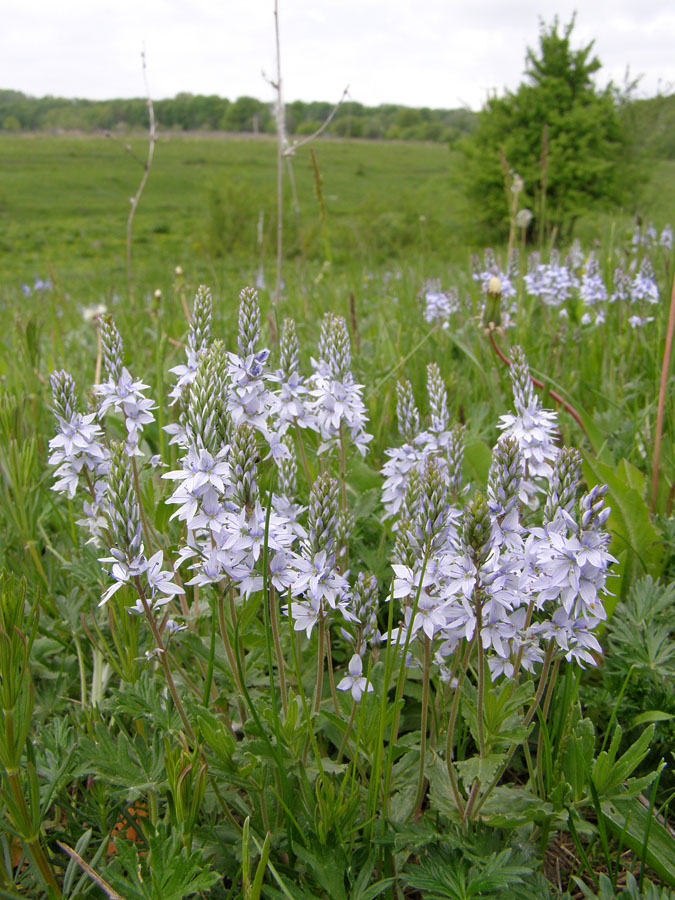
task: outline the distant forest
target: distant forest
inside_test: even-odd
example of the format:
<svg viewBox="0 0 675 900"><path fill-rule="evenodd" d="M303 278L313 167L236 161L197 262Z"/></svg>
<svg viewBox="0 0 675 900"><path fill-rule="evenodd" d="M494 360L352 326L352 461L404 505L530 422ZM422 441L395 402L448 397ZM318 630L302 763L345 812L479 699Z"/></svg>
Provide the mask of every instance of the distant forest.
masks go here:
<svg viewBox="0 0 675 900"><path fill-rule="evenodd" d="M52 97L35 98L17 91L0 90L0 129L4 131L80 131L84 132L137 130L148 128L147 102L143 99L117 99L101 101ZM373 139L393 139L452 142L473 130L477 115L468 109L445 109L413 108L390 104L370 108L352 100L340 106L326 133L332 136ZM254 133L275 133L274 105L251 97L240 97L233 101L214 95L197 95L181 93L173 98L153 101L156 119L160 129L174 131L220 131ZM300 136L315 132L331 113L334 103L294 101L286 105L288 133Z"/></svg>
<svg viewBox="0 0 675 900"><path fill-rule="evenodd" d="M147 102L141 98L98 101L52 97L35 98L13 90L0 90L0 131L10 132L33 131L56 132L79 131L90 133L98 131L122 132L144 130L148 125ZM392 104L369 107L352 100L342 103L324 135L349 138L414 140L452 143L475 130L479 114L467 109L447 109L415 108ZM244 96L233 101L214 95L197 95L182 92L173 98L153 101L159 130L174 131L218 131L275 134L274 104ZM661 95L654 98L628 101L622 108L622 122L648 156L675 160L675 95ZM327 102L294 101L286 105L288 134L299 136L313 133L326 121L334 105Z"/></svg>

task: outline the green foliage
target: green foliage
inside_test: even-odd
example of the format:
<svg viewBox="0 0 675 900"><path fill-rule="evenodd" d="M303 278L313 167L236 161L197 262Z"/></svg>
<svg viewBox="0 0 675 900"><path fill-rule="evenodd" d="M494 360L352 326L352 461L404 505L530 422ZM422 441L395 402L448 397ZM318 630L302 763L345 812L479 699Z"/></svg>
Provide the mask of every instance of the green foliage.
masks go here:
<svg viewBox="0 0 675 900"><path fill-rule="evenodd" d="M653 768L662 757L670 763L661 776L659 796L667 796L675 785L672 773L672 750L675 731L675 584L664 585L649 575L637 581L626 598L618 604L607 630L607 657L602 670L602 682L588 698L589 708L597 709L603 721L609 704L618 704L618 713L631 729L628 733L644 724L652 723L656 734L643 770Z"/></svg>
<svg viewBox="0 0 675 900"><path fill-rule="evenodd" d="M647 99L637 100L630 104L625 113L630 119L630 123L636 133L641 135L645 143L645 149L653 156L668 159L675 159L675 95L671 92L670 94L662 95Z"/></svg>
<svg viewBox="0 0 675 900"><path fill-rule="evenodd" d="M542 25L538 50L527 50L526 79L516 92L490 98L481 112L476 133L462 145L467 160L469 188L475 203L477 221L496 232L504 232L511 201L505 194L505 168L518 173L526 184L522 205L532 208L535 214L534 229L553 228L569 236L577 218L590 208L618 203L625 194L628 176L625 154L628 143L621 129L616 96L611 88L599 91L592 78L602 65L592 53L593 43L575 50L571 44L574 19L560 31L557 18L551 26Z"/></svg>
<svg viewBox="0 0 675 900"><path fill-rule="evenodd" d="M627 675L630 668L635 669L635 680L640 682L644 690L673 684L675 677L675 583L664 585L654 580L650 574L636 581L626 600L619 603L608 631L608 646L607 675L617 683Z"/></svg>
<svg viewBox="0 0 675 900"><path fill-rule="evenodd" d="M167 369L183 361L184 305L196 283L213 277L217 292L213 328L230 340L236 320L235 289L261 265L269 273L273 240L274 146L271 140L162 139L139 223L138 307L132 312L120 296L124 185L133 168L112 141L2 137L0 153L15 176L1 188L7 266L0 292L17 325L0 335L0 509L4 560L28 577L30 599L43 584L40 627L29 658L36 697L18 764L33 848L16 840L16 829L5 815L0 858L0 894L38 896L46 874L23 862L41 842L55 860L56 879L73 898L99 892L75 861L64 859L55 841L66 843L126 899L187 896L359 900L391 895L395 881L399 896L544 898L550 891L541 872L542 855L554 831L575 828L592 869L622 846L642 855L646 831L635 794L651 784L669 719L671 590L635 609L622 600L605 633L606 660L584 674L563 661L540 685L548 716L528 717L541 668L491 683L487 671L479 729L475 646L462 688L457 691L431 667L427 754L420 752L420 714L425 684L420 666L403 666L402 648L383 642L368 675L374 688L352 709L351 694L339 691L333 705L327 675L315 710L317 653L280 615L279 658L271 644L270 614L286 600L257 593L225 600L221 633L215 588L191 586L166 609L189 627L171 637L167 657L194 736L188 736L168 688L144 620L128 614L134 588L126 587L99 609L105 576L97 559L107 550L86 545L75 524L81 507L49 491L48 440L53 435L46 384L49 369L66 361L81 386L91 384L97 351L96 328L80 309L104 298L128 340L125 357L137 377L155 386L162 422L176 421L177 409L166 404ZM295 160L301 224L289 203L284 222L291 227L283 298L262 324L265 343L285 314L297 316L303 372L314 349L318 320L325 309L349 316L355 374L363 384L374 436L367 458L346 459L346 493L356 521L347 565L354 573L365 565L380 578L379 630L395 627L401 613L396 601L387 603L392 537L380 504L383 451L395 443L395 381L405 375L421 397L427 363L435 360L448 387L451 417L467 421L464 479L483 490L497 436L494 419L508 407L508 377L475 322L481 294L474 288L447 331L423 320L418 293L426 276L439 275L465 298L473 286L459 236L464 225L448 175L458 157L440 146L322 143L321 167L334 265L318 268L323 256L309 160L300 152ZM653 331L632 332L616 303L604 328L583 330L573 303L563 328L522 291L523 258L514 328L543 380L570 399L583 395L585 424L602 459L626 457L617 468L598 469L599 480L612 480L613 531L636 548L631 577L647 568L657 576L659 530L646 514L644 483L664 315L658 306ZM181 538L160 472L138 459L140 490L152 537L168 562ZM622 219L597 252L608 275L617 256L629 258ZM153 424L144 433L143 449L176 467L176 450ZM344 670L353 648L335 629L330 648L336 681ZM648 832L650 859L673 853L655 817ZM453 793L452 776L476 801L464 824ZM54 289L24 297L19 285L48 271ZM586 439L562 410L558 420L564 444L580 444ZM435 123L421 114L390 112L400 130ZM454 697L460 697L449 770L446 758L448 719ZM312 436L305 443L311 472L320 470ZM610 415L622 431L602 450ZM451 849L437 850L455 825L459 836ZM488 833L492 841L478 854L475 839ZM658 251L660 285L668 259ZM621 733L606 717L616 707ZM255 238L262 208L262 246ZM275 679L284 670L285 694Z"/></svg>
<svg viewBox="0 0 675 900"><path fill-rule="evenodd" d="M611 832L621 841L623 845L629 848L665 882L675 889L675 840L671 831L658 820L639 798L623 799L618 796L612 801L602 802L602 816Z"/></svg>
<svg viewBox="0 0 675 900"><path fill-rule="evenodd" d="M203 854L200 850L191 851L182 846L181 836L175 832L168 833L165 826L159 825L156 832L148 836L148 852L140 853L134 845L121 841L117 842L119 864L107 872L107 880L129 900L180 900L207 890L220 880L218 874L205 866Z"/></svg>
<svg viewBox="0 0 675 900"><path fill-rule="evenodd" d="M409 867L404 877L407 884L419 890L427 900L517 900L531 900L545 896L540 893L541 885L533 885L537 880L532 868L513 860L514 854L512 850L505 850L482 857L464 848L449 850L442 848L432 848L417 866ZM528 891L528 883L532 889Z"/></svg>
<svg viewBox="0 0 675 900"><path fill-rule="evenodd" d="M665 887L659 887L649 882L640 887L634 876L630 872L627 876L625 888L615 888L607 875L601 874L599 878L599 889L598 893L593 892L581 879L575 878L575 882L587 900L673 900L675 893Z"/></svg>
<svg viewBox="0 0 675 900"><path fill-rule="evenodd" d="M609 484L609 504L612 510L608 524L613 540L610 550L620 563L614 570L617 577L613 591L617 597L625 597L630 587L638 577L650 572L658 574L662 555L658 532L652 522L645 502L646 480L644 474L623 460L614 468L587 453L584 458L584 469L589 483L596 481ZM612 612L610 604L607 611Z"/></svg>
<svg viewBox="0 0 675 900"><path fill-rule="evenodd" d="M89 132L102 130L121 131L147 128L147 100L140 98L100 101L49 97L36 98L12 90L0 90L0 129L9 132L57 129ZM326 133L339 137L450 142L474 129L476 115L468 109L418 109L389 104L373 107L351 101L341 104ZM239 133L274 133L274 104L244 95L233 101L214 95L198 95L182 92L173 97L154 101L155 116L159 129L183 131L223 131ZM288 134L304 135L313 133L325 122L333 109L333 103L294 101L286 105Z"/></svg>

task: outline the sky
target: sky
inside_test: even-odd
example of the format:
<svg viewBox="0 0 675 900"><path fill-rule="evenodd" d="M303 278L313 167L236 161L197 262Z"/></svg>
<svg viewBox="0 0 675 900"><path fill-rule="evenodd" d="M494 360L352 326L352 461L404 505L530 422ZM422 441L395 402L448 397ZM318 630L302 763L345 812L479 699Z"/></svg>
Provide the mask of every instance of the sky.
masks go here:
<svg viewBox="0 0 675 900"><path fill-rule="evenodd" d="M516 88L522 79L527 46L536 47L541 21L567 23L578 6L572 45L581 46L595 40L594 49L603 65L597 82L623 84L628 70L631 80L639 76L638 96L672 91L675 86L675 55L671 49L675 30L675 4L670 0L569 0L377 0L279 0L282 78L285 99L337 101L348 86L350 98L369 106L387 103L438 108L481 107L490 93ZM262 74L275 78L274 0L0 0L0 89L16 89L28 94L101 99L144 95L140 51L145 50L150 91L155 100L182 92L216 94L233 99L244 94L271 101L274 92Z"/></svg>

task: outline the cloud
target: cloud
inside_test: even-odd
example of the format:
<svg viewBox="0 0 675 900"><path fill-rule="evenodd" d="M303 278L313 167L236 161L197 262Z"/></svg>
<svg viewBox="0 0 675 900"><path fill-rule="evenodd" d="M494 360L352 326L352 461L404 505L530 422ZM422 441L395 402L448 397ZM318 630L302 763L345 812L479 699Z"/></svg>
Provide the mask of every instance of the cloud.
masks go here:
<svg viewBox="0 0 675 900"><path fill-rule="evenodd" d="M451 4L442 0L328 0L312 5L307 0L279 0L284 84L286 99L336 100L347 83L354 98L368 104L387 102L434 106L457 106L463 101L478 109L489 90L515 89L522 77L527 46L537 46L540 19L550 23L557 13L562 24L569 21L579 0L515 0L507 5L501 0L478 0L472 5ZM158 98L182 91L219 94L233 98L245 94L271 99L272 93L260 74L275 75L273 1L269 0L142 0L59 0L25 0L4 10L0 41L0 86L38 94L93 97L137 96L143 93L139 51L146 46L151 91ZM644 73L641 90L655 93L659 83L675 82L675 71L669 39L675 31L675 15L664 0L645 0L637 7L627 0L589 4L578 12L573 38L578 45L595 40L595 50L603 63L603 78L621 82L628 65L633 75Z"/></svg>

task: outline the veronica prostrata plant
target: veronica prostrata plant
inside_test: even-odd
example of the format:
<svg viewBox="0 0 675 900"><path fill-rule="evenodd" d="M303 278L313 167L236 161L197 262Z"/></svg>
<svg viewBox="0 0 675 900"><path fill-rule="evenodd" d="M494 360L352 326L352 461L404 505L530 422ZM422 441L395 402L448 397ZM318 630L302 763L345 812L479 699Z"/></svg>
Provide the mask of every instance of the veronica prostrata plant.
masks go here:
<svg viewBox="0 0 675 900"><path fill-rule="evenodd" d="M532 386L524 354L514 347L512 373L515 412L502 418L487 483L480 492L464 482L465 427L452 421L442 371L435 361L427 366L428 413L421 413L408 380L396 386L400 446L387 449L382 496L384 527L394 543L391 573L382 581L359 563L350 469L369 452L368 416L361 385L353 373L349 332L342 316L325 314L310 375L301 372L299 339L292 319L283 322L277 368L262 343L260 307L254 289L241 291L236 349L211 338L212 297L204 286L197 291L183 364L171 369L177 379L169 394L175 421L166 427L178 461L160 476L162 461L150 456L142 435L155 407L123 365L121 339L111 319L100 326L106 381L94 388L92 411L80 414L74 380L62 370L52 376L57 434L51 444L57 491L84 501L86 535L100 548L105 582L100 603L140 623L140 667L162 672L182 735L164 734L171 749L171 802L153 799L154 835L161 821L191 832L219 820L235 835L247 824L261 845L271 831L273 865L266 877L286 885L280 869L299 857L307 885L321 880L317 861L333 846L343 886L349 882L349 854L364 853L373 874L391 856L383 841L373 857L370 849L392 822L403 823L430 810L462 825L493 815L490 801L517 750L527 749L538 715L545 722L560 665L595 665L602 651L593 631L605 617L603 602L610 563L603 487L582 490L579 453L556 443L556 414L543 408ZM200 807L190 808L175 767L180 766L194 778ZM147 500L162 493L172 512L167 522ZM511 790L537 793L539 758L533 759L528 786ZM117 441L108 419L111 412L122 418L126 439ZM98 628L103 643L116 618Z"/></svg>

